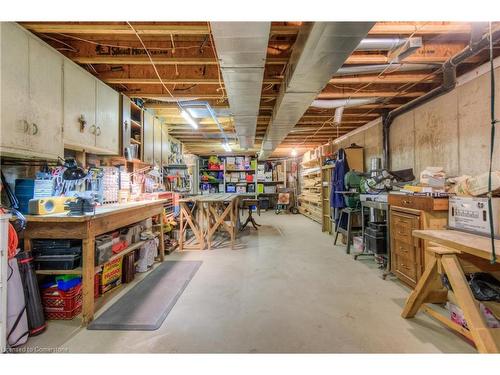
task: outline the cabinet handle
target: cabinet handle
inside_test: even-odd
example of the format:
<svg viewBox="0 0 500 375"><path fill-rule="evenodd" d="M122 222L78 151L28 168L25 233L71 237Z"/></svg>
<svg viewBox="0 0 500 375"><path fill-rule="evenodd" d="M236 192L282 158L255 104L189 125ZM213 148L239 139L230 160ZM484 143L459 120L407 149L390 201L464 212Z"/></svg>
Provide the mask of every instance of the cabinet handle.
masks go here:
<svg viewBox="0 0 500 375"><path fill-rule="evenodd" d="M96 129L96 135L99 136L101 135L101 128L98 126Z"/></svg>
<svg viewBox="0 0 500 375"><path fill-rule="evenodd" d="M89 128L89 130L91 134L95 134L96 132L96 127L97 126L93 125Z"/></svg>
<svg viewBox="0 0 500 375"><path fill-rule="evenodd" d="M32 126L33 130L32 131L32 135L34 135L38 134L38 128L37 124L33 123Z"/></svg>
<svg viewBox="0 0 500 375"><path fill-rule="evenodd" d="M408 269L409 271L410 268L404 264L400 264L400 268L401 267L405 269Z"/></svg>
<svg viewBox="0 0 500 375"><path fill-rule="evenodd" d="M28 121L24 120L23 119L24 129L24 133L28 133L29 129L29 125Z"/></svg>
<svg viewBox="0 0 500 375"><path fill-rule="evenodd" d="M408 253L408 250L407 250L401 246L400 245L399 250L405 253Z"/></svg>

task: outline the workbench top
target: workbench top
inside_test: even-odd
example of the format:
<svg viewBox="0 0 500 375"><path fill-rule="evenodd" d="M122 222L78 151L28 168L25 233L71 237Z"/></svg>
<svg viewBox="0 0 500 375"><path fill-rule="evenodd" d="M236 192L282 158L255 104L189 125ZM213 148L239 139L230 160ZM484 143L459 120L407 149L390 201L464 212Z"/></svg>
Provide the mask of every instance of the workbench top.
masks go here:
<svg viewBox="0 0 500 375"><path fill-rule="evenodd" d="M216 193L214 194L208 194L192 196L180 199L179 202L228 202L233 200L239 197L252 197L256 195L252 193L251 194L247 193Z"/></svg>
<svg viewBox="0 0 500 375"><path fill-rule="evenodd" d="M485 259L490 260L492 255L491 239L488 237L467 233L455 230L413 230L413 236L426 240L448 247ZM500 254L500 240L495 240L495 248Z"/></svg>
<svg viewBox="0 0 500 375"><path fill-rule="evenodd" d="M145 208L153 206L162 205L168 202L167 198L157 200L146 200L134 202L111 204L100 206L95 209L95 213L90 213L82 215L68 215L67 213L63 213L44 215L26 215L27 222L82 222L91 220L109 215L120 214L125 213L129 210L134 209L141 206Z"/></svg>

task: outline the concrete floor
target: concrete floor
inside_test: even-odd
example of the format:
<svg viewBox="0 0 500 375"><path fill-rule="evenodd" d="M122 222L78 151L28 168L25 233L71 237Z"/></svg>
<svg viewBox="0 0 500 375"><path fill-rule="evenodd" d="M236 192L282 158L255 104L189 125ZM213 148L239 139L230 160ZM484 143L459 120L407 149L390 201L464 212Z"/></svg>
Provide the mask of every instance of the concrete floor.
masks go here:
<svg viewBox="0 0 500 375"><path fill-rule="evenodd" d="M30 340L29 345L47 347L59 346L70 352L98 352L223 353L426 353L442 352L451 353L475 352L474 348L453 333L421 312L413 320L404 320L399 316L409 289L394 280L382 280L381 273L371 260L354 261L340 246L333 247L333 236L322 233L319 225L301 215L276 215L271 211L256 218L263 226L257 231L247 229L240 236L238 249L233 251L226 248L209 251L194 251L172 254L166 260L202 260L203 264L158 331L91 331L76 328L75 322L51 322L47 332Z"/></svg>

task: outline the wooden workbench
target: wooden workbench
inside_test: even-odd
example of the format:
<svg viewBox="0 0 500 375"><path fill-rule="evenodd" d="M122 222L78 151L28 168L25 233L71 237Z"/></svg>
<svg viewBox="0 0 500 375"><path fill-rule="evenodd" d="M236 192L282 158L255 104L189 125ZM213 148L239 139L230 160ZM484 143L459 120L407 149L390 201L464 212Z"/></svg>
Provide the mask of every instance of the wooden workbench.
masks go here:
<svg viewBox="0 0 500 375"><path fill-rule="evenodd" d="M248 195L245 194L228 193L200 195L187 197L179 200L180 210L180 223L179 250L190 249L203 250L212 248L212 240L216 232L219 228L228 233L231 241L231 248L234 249L239 213L239 199ZM187 244L185 239L188 227L193 233L194 237ZM192 204L191 208L188 206Z"/></svg>
<svg viewBox="0 0 500 375"><path fill-rule="evenodd" d="M83 324L85 325L92 321L94 316L94 277L96 272L95 261L95 237L152 217L156 217L162 214L164 205L168 200L163 200L132 202L133 203L107 205L103 207L96 208L95 214L72 216L65 214L39 215L27 215L27 225L24 235L24 246L27 251L31 251L31 239L82 239L82 265L81 269L66 271L54 271L54 274L62 274L77 273L82 275L83 300L82 313ZM164 261L164 250L163 231L160 230L160 261ZM116 256L123 256L127 249ZM50 271L43 271L39 273L50 274Z"/></svg>
<svg viewBox="0 0 500 375"><path fill-rule="evenodd" d="M474 297L464 274L478 272L495 272L500 271L500 263L491 264L491 240L487 237L451 230L414 230L412 235L426 241L429 258L426 264L424 273L413 291L408 298L402 313L403 318L412 318L421 307L429 314L448 326L474 342L479 352L484 353L500 353L500 328L489 328L486 323L479 308L479 303ZM468 329L461 326L433 310L427 303L445 303L449 298L452 294L454 302L463 310ZM441 276L445 273L454 291L448 291L443 287ZM495 240L495 247L500 250L500 240Z"/></svg>

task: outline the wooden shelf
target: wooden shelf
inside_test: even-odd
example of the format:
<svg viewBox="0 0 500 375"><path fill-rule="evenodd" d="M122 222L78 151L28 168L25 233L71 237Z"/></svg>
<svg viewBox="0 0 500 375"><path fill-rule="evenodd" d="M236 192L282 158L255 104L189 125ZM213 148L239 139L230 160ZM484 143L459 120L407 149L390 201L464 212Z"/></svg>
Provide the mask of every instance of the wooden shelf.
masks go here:
<svg viewBox="0 0 500 375"><path fill-rule="evenodd" d="M140 129L142 128L142 124L139 122L133 119L131 119L131 127L133 128Z"/></svg>
<svg viewBox="0 0 500 375"><path fill-rule="evenodd" d="M250 170L243 169L239 169L231 170L227 169L226 172L242 172L255 173L255 170L249 169Z"/></svg>
<svg viewBox="0 0 500 375"><path fill-rule="evenodd" d="M63 275L67 274L74 275L81 275L82 273L82 269L83 268L79 267L78 268L70 270L35 270L35 273L41 275Z"/></svg>
<svg viewBox="0 0 500 375"><path fill-rule="evenodd" d="M45 275L61 275L65 274L78 275L82 275L82 267L77 268L72 270L35 270L36 274ZM144 240L133 244L125 249L119 253L112 256L110 258L106 263L110 262L116 259L120 258L134 250L141 247L148 240ZM99 272L102 268L104 264L95 267L95 273Z"/></svg>
<svg viewBox="0 0 500 375"><path fill-rule="evenodd" d="M135 139L134 138L130 138L131 143L134 144L141 145L142 143L143 142L138 141Z"/></svg>

